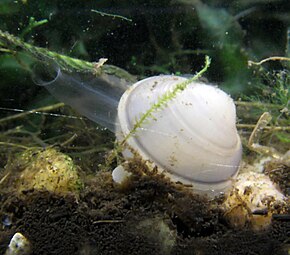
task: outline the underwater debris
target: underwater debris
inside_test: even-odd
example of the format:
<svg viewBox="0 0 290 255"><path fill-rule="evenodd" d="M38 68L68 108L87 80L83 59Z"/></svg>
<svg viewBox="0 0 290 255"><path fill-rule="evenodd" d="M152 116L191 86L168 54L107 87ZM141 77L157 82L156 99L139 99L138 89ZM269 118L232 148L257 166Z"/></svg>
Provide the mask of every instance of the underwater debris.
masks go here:
<svg viewBox="0 0 290 255"><path fill-rule="evenodd" d="M132 174L132 173L129 172L125 170L123 166L121 165L117 166L112 172L112 178L115 183L122 185L124 185L124 183L126 183Z"/></svg>
<svg viewBox="0 0 290 255"><path fill-rule="evenodd" d="M25 151L17 157L11 160L6 167L6 171L13 173L3 182L6 183L12 182L10 186L6 187L11 187L18 193L22 194L34 190L42 191L46 190L50 192L62 195L65 195L69 193L78 193L83 184L80 178L77 168L70 157L52 148L48 148L43 150L35 149L29 149Z"/></svg>
<svg viewBox="0 0 290 255"><path fill-rule="evenodd" d="M289 159L285 162L283 159L282 161L278 160L272 160L265 163L265 167L264 171L266 175L268 175L271 180L276 183L279 183L279 186L281 190L286 196L290 196L290 164Z"/></svg>
<svg viewBox="0 0 290 255"><path fill-rule="evenodd" d="M249 225L255 230L260 230L268 227L271 223L272 214L281 214L286 213L287 199L272 182L269 177L262 173L258 173L251 171L248 172L242 173L238 176L233 189L226 199L223 205L225 209L225 216L232 226L238 228L243 228L244 226Z"/></svg>
<svg viewBox="0 0 290 255"><path fill-rule="evenodd" d="M271 178L270 177L270 173L275 170L272 166L281 165L289 169L289 151L283 155L273 147L261 145L259 140L262 133L271 120L272 116L269 112L264 112L260 117L248 140L248 148L253 151L262 155L258 163L250 164L245 163L233 186L231 193L227 196L223 206L225 210L225 218L229 221L230 225L236 228L241 228L248 225L255 230L259 230L267 228L271 223L273 214L279 214L279 215L288 213L289 209L286 205L289 201L286 190L290 183L282 185L283 180L272 173Z"/></svg>
<svg viewBox="0 0 290 255"><path fill-rule="evenodd" d="M31 245L29 241L25 236L18 232L13 235L13 236L5 253L5 255L29 255L31 251Z"/></svg>
<svg viewBox="0 0 290 255"><path fill-rule="evenodd" d="M159 253L164 255L171 254L171 250L172 250L176 243L177 234L176 231L172 230L169 225L164 219L156 217L157 218L150 218L140 221L140 223L136 226L136 230L138 230L144 235L144 239L148 239L149 244L151 242L153 246L154 245L158 246Z"/></svg>

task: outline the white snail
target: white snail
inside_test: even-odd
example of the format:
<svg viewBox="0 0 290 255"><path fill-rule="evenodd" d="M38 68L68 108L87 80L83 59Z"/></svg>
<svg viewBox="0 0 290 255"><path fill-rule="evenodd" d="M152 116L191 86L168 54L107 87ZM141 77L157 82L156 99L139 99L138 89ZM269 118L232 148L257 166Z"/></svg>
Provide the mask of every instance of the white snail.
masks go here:
<svg viewBox="0 0 290 255"><path fill-rule="evenodd" d="M195 82L190 84L163 107L154 113L154 118L147 121L141 126L135 134L130 136L127 143L145 159L152 161L169 176L175 181L179 181L185 184L192 184L197 190L223 190L230 185L231 181L237 174L242 151L240 139L236 129L236 117L235 106L232 99L224 92L214 86L206 85L202 83ZM157 102L163 94L173 90L176 85L188 79L176 76L156 76L139 81L126 91L119 102L118 114L122 135L128 135L133 128L137 119L149 109L152 104Z"/></svg>
<svg viewBox="0 0 290 255"><path fill-rule="evenodd" d="M140 81L129 87L121 85L121 79L115 79L119 83L104 82L108 77L97 78L97 82L87 82L81 81L80 77L71 77L58 71L57 77L52 82L42 83L50 92L60 100L72 106L77 110L91 119L115 132L120 140L127 136L126 142L146 160L150 161L154 165L158 166L159 171L163 171L174 181L179 181L185 184L191 184L195 189L203 191L223 191L231 186L232 179L237 175L242 152L241 142L236 127L236 117L235 106L232 99L224 92L213 86L197 82L190 83L184 90L179 92L164 105L152 113L153 117L148 118L131 136L130 133L139 119L166 93L170 93L176 85L187 80L186 78L168 75L151 77Z"/></svg>

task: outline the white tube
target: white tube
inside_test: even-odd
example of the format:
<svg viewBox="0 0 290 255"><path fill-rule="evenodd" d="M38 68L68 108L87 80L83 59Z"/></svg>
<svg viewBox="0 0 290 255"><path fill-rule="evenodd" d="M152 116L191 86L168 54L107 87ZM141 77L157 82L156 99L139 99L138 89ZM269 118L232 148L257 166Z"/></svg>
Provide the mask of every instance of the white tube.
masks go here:
<svg viewBox="0 0 290 255"><path fill-rule="evenodd" d="M99 76L95 76L90 73L68 73L60 70L60 68L55 64L39 64L35 69L33 75L33 79L36 84L44 87L55 97L62 102L70 106L78 112L86 117L102 126L107 128L113 132L115 132L116 125L117 111L119 100L124 92L128 87L129 84L123 79L113 75L109 75L104 73Z"/></svg>

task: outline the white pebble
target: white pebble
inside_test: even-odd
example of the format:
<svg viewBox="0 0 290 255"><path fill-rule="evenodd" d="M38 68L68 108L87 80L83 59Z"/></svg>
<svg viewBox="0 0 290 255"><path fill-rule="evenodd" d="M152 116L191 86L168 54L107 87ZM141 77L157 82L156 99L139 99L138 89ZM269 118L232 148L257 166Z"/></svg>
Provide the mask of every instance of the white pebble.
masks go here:
<svg viewBox="0 0 290 255"><path fill-rule="evenodd" d="M122 184L132 175L130 172L126 171L122 165L117 166L114 170L113 169L112 176L113 180L115 183Z"/></svg>
<svg viewBox="0 0 290 255"><path fill-rule="evenodd" d="M8 248L5 253L5 255L26 255L30 254L31 248L31 246L29 240L24 236L20 233L15 233L10 242Z"/></svg>

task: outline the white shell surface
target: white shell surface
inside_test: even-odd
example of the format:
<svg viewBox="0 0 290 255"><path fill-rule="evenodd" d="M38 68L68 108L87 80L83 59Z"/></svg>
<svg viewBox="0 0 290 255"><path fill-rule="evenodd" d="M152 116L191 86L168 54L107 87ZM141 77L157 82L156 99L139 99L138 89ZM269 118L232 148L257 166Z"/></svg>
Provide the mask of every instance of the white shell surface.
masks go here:
<svg viewBox="0 0 290 255"><path fill-rule="evenodd" d="M186 87L182 92L178 92L176 97L169 101L166 106L153 113L155 119L148 119L136 133L127 140L128 144L139 153L146 160L153 161L159 168L163 170L175 181L180 181L186 184L192 184L196 189L207 190L222 190L231 184L231 179L237 174L242 152L241 142L236 129L236 114L234 102L227 94L214 86L193 82ZM138 82L125 92L120 101L118 111L119 120L123 136L127 135L133 128L136 122L165 93L173 90L176 85L188 79L176 76L165 75L147 78Z"/></svg>
<svg viewBox="0 0 290 255"><path fill-rule="evenodd" d="M132 173L129 172L125 170L123 166L122 165L118 165L113 171L112 174L112 178L115 183L122 184L127 180L129 179L132 174Z"/></svg>

